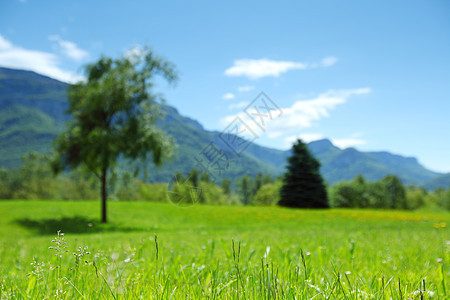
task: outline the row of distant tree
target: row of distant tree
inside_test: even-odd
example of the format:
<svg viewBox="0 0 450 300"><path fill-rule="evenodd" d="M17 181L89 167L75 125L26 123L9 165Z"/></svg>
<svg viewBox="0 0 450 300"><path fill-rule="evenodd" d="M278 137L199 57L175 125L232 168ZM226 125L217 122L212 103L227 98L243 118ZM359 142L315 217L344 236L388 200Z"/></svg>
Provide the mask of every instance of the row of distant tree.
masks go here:
<svg viewBox="0 0 450 300"><path fill-rule="evenodd" d="M393 175L386 176L379 181L369 182L365 180L363 176L360 175L350 181L344 181L328 188L331 207L366 208L413 209L428 208L442 208L450 211L450 188L446 190L440 188L433 191L428 191L421 187L413 186L413 185L405 187L397 176Z"/></svg>
<svg viewBox="0 0 450 300"><path fill-rule="evenodd" d="M170 183L147 183L137 179L127 172L119 172L111 175L108 183L110 199L125 201L131 200L140 201L171 202L182 205L188 205L193 203L219 205L258 205L269 206L279 204L284 179L282 176L275 178L267 174L258 173L254 178L244 175L236 180L224 179L218 183L210 181L209 175L194 169L187 174L176 174L174 182ZM38 199L61 200L96 200L100 198L98 179L87 170L79 169L63 174L55 176L51 169L49 156L32 153L23 158L23 163L20 169L14 170L0 169L0 199ZM423 188L414 186L404 186L399 178L393 175L389 175L378 181L368 182L361 175L350 181L345 181L326 187L329 207L360 208L416 209L427 208L441 208L450 210L450 189L439 189L432 191L428 191Z"/></svg>

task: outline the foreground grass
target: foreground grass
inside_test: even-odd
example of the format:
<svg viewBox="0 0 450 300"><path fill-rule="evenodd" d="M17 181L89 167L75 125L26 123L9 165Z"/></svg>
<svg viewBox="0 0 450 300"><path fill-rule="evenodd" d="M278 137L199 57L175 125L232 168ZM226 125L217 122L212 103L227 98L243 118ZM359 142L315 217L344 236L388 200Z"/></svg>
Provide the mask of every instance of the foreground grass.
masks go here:
<svg viewBox="0 0 450 300"><path fill-rule="evenodd" d="M449 213L429 213L363 210L292 210L277 208L196 206L187 208L179 208L169 204L132 202L110 202L110 223L105 225L97 223L99 202L1 201L0 206L0 299L41 299L45 298L72 299L256 299L284 298L291 299L444 299L448 295L450 244L448 229L450 218ZM56 230L62 230L66 235L56 236Z"/></svg>

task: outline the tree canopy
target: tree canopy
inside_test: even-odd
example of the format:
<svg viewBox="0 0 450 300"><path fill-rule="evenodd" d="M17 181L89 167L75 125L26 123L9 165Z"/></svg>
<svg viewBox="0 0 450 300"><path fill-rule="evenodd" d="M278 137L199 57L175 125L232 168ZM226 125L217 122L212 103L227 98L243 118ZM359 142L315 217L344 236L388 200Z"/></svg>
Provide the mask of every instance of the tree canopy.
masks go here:
<svg viewBox="0 0 450 300"><path fill-rule="evenodd" d="M292 154L288 159L287 171L284 175L283 182L280 193L280 201L277 203L282 206L301 208L325 208L329 207L326 189L319 171L320 164L317 159L314 158L305 145L299 138L293 146Z"/></svg>
<svg viewBox="0 0 450 300"><path fill-rule="evenodd" d="M152 92L155 84L155 76L159 75L170 83L174 83L178 78L173 64L158 56L147 48L136 48L131 50L122 57L115 59L103 56L96 62L85 67L86 80L69 86L68 94L69 102L68 112L72 118L66 129L55 141L55 148L57 156L53 166L56 173L67 168L75 168L81 165L85 166L98 177L101 182L102 208L102 223L107 221L106 209L107 191L106 187L108 175L120 159L134 160L139 159L146 161L149 155L156 165L162 164L164 158L169 157L172 152L172 139L156 127L156 123L162 116L160 108L160 103L164 102L162 95Z"/></svg>

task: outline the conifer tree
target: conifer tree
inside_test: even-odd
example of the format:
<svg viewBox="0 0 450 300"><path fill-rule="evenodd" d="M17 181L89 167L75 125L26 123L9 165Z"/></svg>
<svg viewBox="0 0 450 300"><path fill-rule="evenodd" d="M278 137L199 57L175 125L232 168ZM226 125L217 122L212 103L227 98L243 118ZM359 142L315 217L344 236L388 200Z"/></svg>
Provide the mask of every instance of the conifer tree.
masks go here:
<svg viewBox="0 0 450 300"><path fill-rule="evenodd" d="M307 148L306 144L299 140L293 145L292 156L288 158L287 172L284 174L283 183L280 193L280 201L277 203L281 206L300 208L325 208L329 207L326 189L322 178L319 172L320 163L314 158Z"/></svg>

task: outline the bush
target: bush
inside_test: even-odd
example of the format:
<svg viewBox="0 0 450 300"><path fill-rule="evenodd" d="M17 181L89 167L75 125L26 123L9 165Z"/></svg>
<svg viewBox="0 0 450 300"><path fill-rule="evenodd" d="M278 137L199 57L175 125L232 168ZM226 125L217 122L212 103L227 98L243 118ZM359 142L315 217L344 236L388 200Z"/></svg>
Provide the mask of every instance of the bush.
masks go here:
<svg viewBox="0 0 450 300"><path fill-rule="evenodd" d="M261 186L256 193L253 199L252 205L262 205L266 206L275 205L279 202L280 198L280 189L282 185L282 181L278 181L274 183L267 183Z"/></svg>

